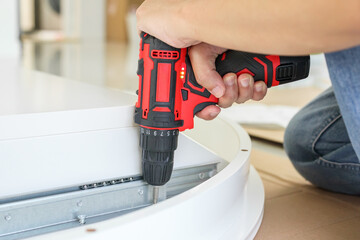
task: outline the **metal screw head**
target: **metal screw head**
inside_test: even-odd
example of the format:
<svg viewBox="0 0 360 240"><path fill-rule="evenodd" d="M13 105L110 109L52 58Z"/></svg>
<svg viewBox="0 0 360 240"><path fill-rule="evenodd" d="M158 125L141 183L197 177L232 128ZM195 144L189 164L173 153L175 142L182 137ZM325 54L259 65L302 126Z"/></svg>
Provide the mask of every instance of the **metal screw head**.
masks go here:
<svg viewBox="0 0 360 240"><path fill-rule="evenodd" d="M10 216L12 215L7 214L9 215L5 215L4 218L6 221L10 221L12 217Z"/></svg>
<svg viewBox="0 0 360 240"><path fill-rule="evenodd" d="M198 179L202 179L201 180L205 178L205 173L199 173L198 177L200 178Z"/></svg>
<svg viewBox="0 0 360 240"><path fill-rule="evenodd" d="M86 223L86 215L78 215L77 217L80 224L82 224L82 225Z"/></svg>
<svg viewBox="0 0 360 240"><path fill-rule="evenodd" d="M83 203L81 200L77 202L77 206L80 207L84 204Z"/></svg>
<svg viewBox="0 0 360 240"><path fill-rule="evenodd" d="M217 174L217 170L213 170L209 172L208 175L210 178L216 175Z"/></svg>
<svg viewBox="0 0 360 240"><path fill-rule="evenodd" d="M144 192L143 189L138 189L138 193L140 196L143 195Z"/></svg>

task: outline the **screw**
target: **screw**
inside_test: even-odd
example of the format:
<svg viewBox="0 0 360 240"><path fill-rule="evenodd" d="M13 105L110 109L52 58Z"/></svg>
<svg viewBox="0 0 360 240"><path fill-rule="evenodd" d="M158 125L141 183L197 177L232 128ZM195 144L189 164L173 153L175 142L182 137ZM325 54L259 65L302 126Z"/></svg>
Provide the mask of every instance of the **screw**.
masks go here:
<svg viewBox="0 0 360 240"><path fill-rule="evenodd" d="M10 221L12 217L11 218L11 214L10 216L9 214L4 217L4 218L6 221Z"/></svg>
<svg viewBox="0 0 360 240"><path fill-rule="evenodd" d="M138 189L138 193L140 196L143 195L144 192L143 189Z"/></svg>
<svg viewBox="0 0 360 240"><path fill-rule="evenodd" d="M215 170L213 170L209 172L209 176L210 178L216 175L217 173L217 171Z"/></svg>
<svg viewBox="0 0 360 240"><path fill-rule="evenodd" d="M199 173L198 178L199 176L199 179L203 180L205 177L205 173Z"/></svg>
<svg viewBox="0 0 360 240"><path fill-rule="evenodd" d="M81 200L77 202L77 206L80 207L84 204L83 203Z"/></svg>
<svg viewBox="0 0 360 240"><path fill-rule="evenodd" d="M80 224L83 225L86 223L86 215L78 215L77 217Z"/></svg>

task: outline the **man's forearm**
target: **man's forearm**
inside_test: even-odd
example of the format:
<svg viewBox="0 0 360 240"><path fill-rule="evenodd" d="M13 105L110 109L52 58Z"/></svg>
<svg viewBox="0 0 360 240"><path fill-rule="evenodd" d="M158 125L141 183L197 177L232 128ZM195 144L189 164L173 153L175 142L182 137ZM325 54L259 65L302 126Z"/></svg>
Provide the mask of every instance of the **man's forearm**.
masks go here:
<svg viewBox="0 0 360 240"><path fill-rule="evenodd" d="M353 46L360 44L360 0L349 0L345 1L335 0L245 0L191 0L183 3L180 13L188 29L189 37L218 46L239 50L272 54L294 55L333 51Z"/></svg>

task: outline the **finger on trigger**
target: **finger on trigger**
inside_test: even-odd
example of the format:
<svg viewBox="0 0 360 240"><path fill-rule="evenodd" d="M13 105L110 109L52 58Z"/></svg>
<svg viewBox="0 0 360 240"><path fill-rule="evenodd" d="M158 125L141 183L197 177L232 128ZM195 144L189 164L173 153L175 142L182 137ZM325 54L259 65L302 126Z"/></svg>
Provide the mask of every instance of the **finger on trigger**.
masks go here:
<svg viewBox="0 0 360 240"><path fill-rule="evenodd" d="M253 98L253 94L254 80L252 76L249 74L241 74L237 80L239 93L238 91L238 98L236 102L239 103L243 103L248 100Z"/></svg>
<svg viewBox="0 0 360 240"><path fill-rule="evenodd" d="M228 73L223 76L223 80L225 84L225 91L224 95L220 98L219 99L218 105L223 108L225 108L229 107L237 100L238 96L237 76L236 75L235 73Z"/></svg>

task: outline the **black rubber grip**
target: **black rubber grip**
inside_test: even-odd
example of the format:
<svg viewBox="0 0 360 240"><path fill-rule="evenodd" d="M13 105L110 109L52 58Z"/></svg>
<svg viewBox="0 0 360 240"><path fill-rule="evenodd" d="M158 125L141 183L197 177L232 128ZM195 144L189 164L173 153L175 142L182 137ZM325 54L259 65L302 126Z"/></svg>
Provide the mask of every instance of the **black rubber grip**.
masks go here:
<svg viewBox="0 0 360 240"><path fill-rule="evenodd" d="M242 73L249 73L253 76L255 81L263 81L267 80L267 86L269 87L277 85L295 81L306 78L309 74L310 60L310 56L299 56L295 57L291 56L277 56L257 54L238 51L229 50L218 56L215 63L216 69L221 76L231 72L239 74Z"/></svg>

